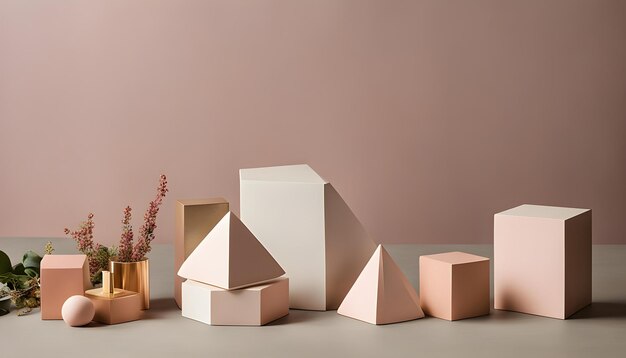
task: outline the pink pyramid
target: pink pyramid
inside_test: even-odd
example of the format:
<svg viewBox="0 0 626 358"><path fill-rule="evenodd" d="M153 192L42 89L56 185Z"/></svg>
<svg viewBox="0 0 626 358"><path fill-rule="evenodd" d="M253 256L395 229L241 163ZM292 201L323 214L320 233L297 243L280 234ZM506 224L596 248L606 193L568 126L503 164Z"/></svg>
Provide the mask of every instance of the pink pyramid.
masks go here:
<svg viewBox="0 0 626 358"><path fill-rule="evenodd" d="M343 301L337 310L339 314L374 324L387 324L423 318L424 314L420 307L418 295L398 266L384 248L379 245Z"/></svg>
<svg viewBox="0 0 626 358"><path fill-rule="evenodd" d="M228 212L200 243L184 262L178 272L181 277L228 290L246 287L269 281L283 275L285 272L265 248L233 212Z"/></svg>

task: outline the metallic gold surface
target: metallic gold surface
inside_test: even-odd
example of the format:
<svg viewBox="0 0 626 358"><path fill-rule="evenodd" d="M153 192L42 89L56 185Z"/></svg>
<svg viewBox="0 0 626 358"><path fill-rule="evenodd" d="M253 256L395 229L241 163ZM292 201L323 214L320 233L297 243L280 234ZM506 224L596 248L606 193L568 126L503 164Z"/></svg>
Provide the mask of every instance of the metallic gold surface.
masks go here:
<svg viewBox="0 0 626 358"><path fill-rule="evenodd" d="M137 262L124 262L110 261L110 269L113 274L113 279L114 287L123 289L129 291L137 292L141 294L143 299L143 305L142 309L149 309L150 303L149 263L148 259Z"/></svg>
<svg viewBox="0 0 626 358"><path fill-rule="evenodd" d="M105 294L113 294L114 292L113 276L112 272L108 271L102 271L102 293Z"/></svg>

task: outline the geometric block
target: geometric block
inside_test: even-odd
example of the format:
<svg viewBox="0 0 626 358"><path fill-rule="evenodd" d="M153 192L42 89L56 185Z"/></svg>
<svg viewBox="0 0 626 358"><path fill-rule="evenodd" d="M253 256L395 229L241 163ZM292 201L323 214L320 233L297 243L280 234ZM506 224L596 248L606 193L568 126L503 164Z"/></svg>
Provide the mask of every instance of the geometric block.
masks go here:
<svg viewBox="0 0 626 358"><path fill-rule="evenodd" d="M418 295L401 270L383 247L380 244L339 307L337 313L376 325L394 323L417 319L425 316L420 306Z"/></svg>
<svg viewBox="0 0 626 358"><path fill-rule="evenodd" d="M174 245L175 249L175 300L178 306L181 307L181 284L183 279L176 274L184 261L220 220L229 211L229 204L224 198L211 198L209 199L201 199L179 200L176 202L175 237L175 241Z"/></svg>
<svg viewBox="0 0 626 358"><path fill-rule="evenodd" d="M70 297L76 295L83 295L86 289L90 288L89 272L88 263L86 255L45 255L41 261L40 268L41 319L62 319L62 307L65 301Z"/></svg>
<svg viewBox="0 0 626 358"><path fill-rule="evenodd" d="M282 277L265 284L236 290L226 290L213 286L197 282L189 279L182 284L182 316L211 325L245 325L256 326L263 325L287 315L289 311L289 278Z"/></svg>
<svg viewBox="0 0 626 358"><path fill-rule="evenodd" d="M272 280L286 273L277 262L241 221L238 217L229 211L215 226L184 262L179 270L178 275L184 278L230 290L255 285Z"/></svg>
<svg viewBox="0 0 626 358"><path fill-rule="evenodd" d="M440 254L419 256L420 302L425 314L431 316L452 321L490 314L490 270L488 258L461 252L450 252Z"/></svg>
<svg viewBox="0 0 626 358"><path fill-rule="evenodd" d="M85 296L90 300L95 308L95 312L94 321L106 324L115 324L137 320L141 318L143 313L143 296L136 292L113 288L114 285L112 281L113 275L111 272L103 271L103 287L85 291Z"/></svg>
<svg viewBox="0 0 626 358"><path fill-rule="evenodd" d="M591 264L592 210L531 205L522 205L494 215L494 303L495 309L514 311L555 318L564 319L591 303Z"/></svg>
<svg viewBox="0 0 626 358"><path fill-rule="evenodd" d="M307 165L293 165L276 167L245 169L240 169L240 180L241 218L258 239L281 264L290 277L290 308L317 310L337 309L372 254L376 247L357 218L331 184L324 180Z"/></svg>

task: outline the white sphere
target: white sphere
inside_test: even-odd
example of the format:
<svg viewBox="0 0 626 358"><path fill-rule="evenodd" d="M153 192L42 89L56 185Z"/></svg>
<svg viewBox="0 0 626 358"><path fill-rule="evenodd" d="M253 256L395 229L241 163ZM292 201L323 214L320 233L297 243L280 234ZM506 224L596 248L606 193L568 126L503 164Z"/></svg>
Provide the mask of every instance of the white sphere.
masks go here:
<svg viewBox="0 0 626 358"><path fill-rule="evenodd" d="M80 295L75 295L68 298L64 303L62 307L62 318L68 325L74 327L83 326L91 322L95 314L95 309L93 303L87 297Z"/></svg>

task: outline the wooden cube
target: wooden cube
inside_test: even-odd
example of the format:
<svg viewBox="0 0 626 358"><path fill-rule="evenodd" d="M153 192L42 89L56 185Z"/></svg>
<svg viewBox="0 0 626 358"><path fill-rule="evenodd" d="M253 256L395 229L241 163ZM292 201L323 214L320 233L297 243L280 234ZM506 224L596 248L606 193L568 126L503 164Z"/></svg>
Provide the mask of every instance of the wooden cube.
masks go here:
<svg viewBox="0 0 626 358"><path fill-rule="evenodd" d="M289 280L284 276L274 281L261 285L230 291L191 280L182 283L182 316L211 325L245 325L256 326L263 325L287 315L289 311Z"/></svg>
<svg viewBox="0 0 626 358"><path fill-rule="evenodd" d="M509 310L555 318L564 319L591 303L591 261L592 219L591 210L533 205L522 205L494 215L494 305L496 309Z"/></svg>
<svg viewBox="0 0 626 358"><path fill-rule="evenodd" d="M483 257L461 252L450 252L440 254L421 256L419 261L420 277L420 304L425 314L451 321L490 314L489 258Z"/></svg>
<svg viewBox="0 0 626 358"><path fill-rule="evenodd" d="M71 296L76 295L83 295L85 291L91 287L88 264L86 255L45 255L40 264L41 306L41 319L62 319L61 311L63 303Z"/></svg>

